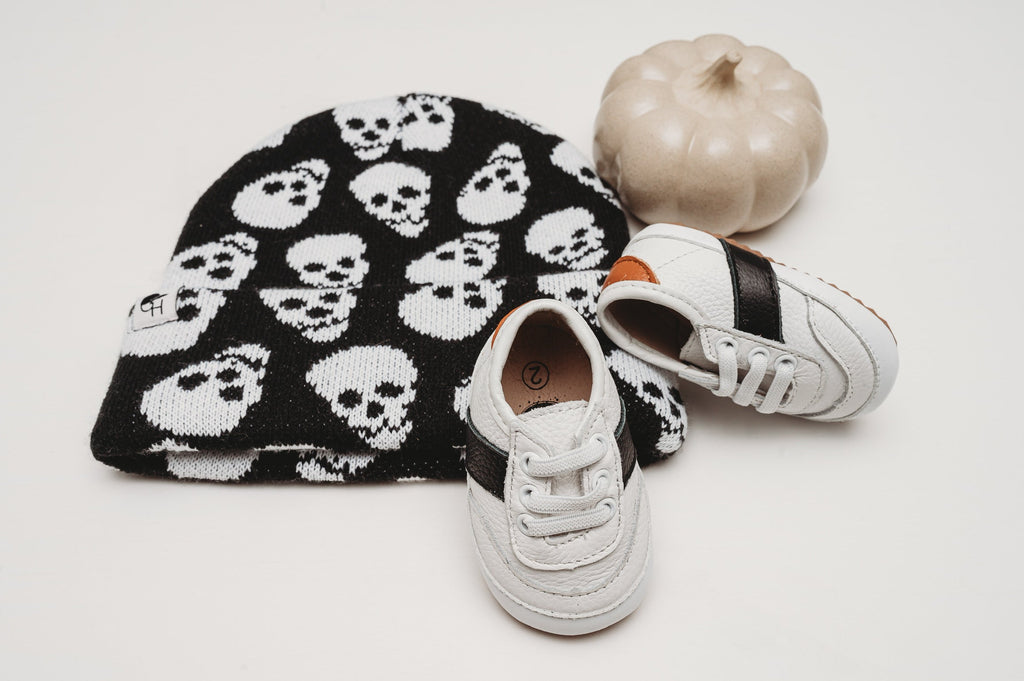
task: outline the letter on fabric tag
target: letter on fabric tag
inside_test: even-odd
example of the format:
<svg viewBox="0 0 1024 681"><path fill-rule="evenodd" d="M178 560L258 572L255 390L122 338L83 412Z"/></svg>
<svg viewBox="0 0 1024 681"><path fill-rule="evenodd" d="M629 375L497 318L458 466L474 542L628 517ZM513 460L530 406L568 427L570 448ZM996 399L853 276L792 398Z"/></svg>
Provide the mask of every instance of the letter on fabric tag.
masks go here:
<svg viewBox="0 0 1024 681"><path fill-rule="evenodd" d="M178 320L176 303L177 291L150 294L141 299L133 306L130 316L130 329L135 331Z"/></svg>

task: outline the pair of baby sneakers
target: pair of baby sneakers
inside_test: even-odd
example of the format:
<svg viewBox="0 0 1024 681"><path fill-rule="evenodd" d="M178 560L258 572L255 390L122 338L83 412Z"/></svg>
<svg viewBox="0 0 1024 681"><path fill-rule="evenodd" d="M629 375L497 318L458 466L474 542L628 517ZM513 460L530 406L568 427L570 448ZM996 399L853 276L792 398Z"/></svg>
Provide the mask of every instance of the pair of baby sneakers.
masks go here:
<svg viewBox="0 0 1024 681"><path fill-rule="evenodd" d="M591 633L615 623L633 612L642 600L650 561L651 533L648 500L622 404L594 332L577 312L556 300L534 300L507 313L477 359L472 380L466 453L471 525L485 582L502 607L521 622L547 632L569 635ZM858 300L823 281L773 261L730 240L675 225L653 225L638 233L612 268L598 301L598 325L622 349L741 405L822 421L846 420L874 409L892 389L898 366L896 342L886 323Z"/></svg>

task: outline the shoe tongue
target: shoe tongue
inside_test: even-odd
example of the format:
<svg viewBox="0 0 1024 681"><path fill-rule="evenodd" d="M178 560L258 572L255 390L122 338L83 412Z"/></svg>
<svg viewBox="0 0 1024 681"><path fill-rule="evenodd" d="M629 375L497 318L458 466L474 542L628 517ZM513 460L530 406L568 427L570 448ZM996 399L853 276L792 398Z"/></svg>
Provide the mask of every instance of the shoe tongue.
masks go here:
<svg viewBox="0 0 1024 681"><path fill-rule="evenodd" d="M518 418L549 448L554 456L575 447L573 437L582 423L586 412L587 402L582 400L568 402L548 403L543 402L530 406Z"/></svg>
<svg viewBox="0 0 1024 681"><path fill-rule="evenodd" d="M681 349L679 355L680 361L687 364L693 365L706 370L715 370L715 364L705 355L699 334L695 331L690 333L689 337Z"/></svg>
<svg viewBox="0 0 1024 681"><path fill-rule="evenodd" d="M532 405L518 417L529 430L531 434L547 446L552 456L556 456L577 446L573 438L582 423L586 412L587 402L582 400L557 403L544 403ZM579 473L569 473L551 479L551 493L558 495L578 495L583 492Z"/></svg>

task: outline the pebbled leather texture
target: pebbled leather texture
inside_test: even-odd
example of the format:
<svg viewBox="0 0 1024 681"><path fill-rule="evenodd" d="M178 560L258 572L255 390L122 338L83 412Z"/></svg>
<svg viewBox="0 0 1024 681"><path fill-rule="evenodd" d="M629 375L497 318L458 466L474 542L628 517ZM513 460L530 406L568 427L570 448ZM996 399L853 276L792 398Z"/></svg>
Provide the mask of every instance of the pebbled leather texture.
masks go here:
<svg viewBox="0 0 1024 681"><path fill-rule="evenodd" d="M503 451L496 445L486 440L476 430L471 422L466 428L466 471L479 485L499 499L502 498L505 485L505 473L508 467L508 452ZM624 406L615 432L615 444L619 451L619 458L622 463L622 483L627 483L636 465L636 447L633 443L633 437L629 431L629 425L626 421L626 410Z"/></svg>
<svg viewBox="0 0 1024 681"><path fill-rule="evenodd" d="M483 491L473 479L469 481L468 497L471 525L478 555L486 578L492 580L499 589L526 607L555 617L571 617L609 610L628 596L645 572L650 543L649 505L642 479L642 471L638 470L634 480L625 488L621 501L625 521L632 528L604 559L571 569L540 569L521 562L514 553L510 542L504 505Z"/></svg>
<svg viewBox="0 0 1024 681"><path fill-rule="evenodd" d="M887 324L859 300L822 280L700 231L673 225L650 225L633 238L623 254L641 259L653 269L661 285L627 279L604 288L598 303L598 317L606 333L620 347L644 361L678 373L683 378L713 391L718 385L716 341L726 336L736 344L738 366L742 374L749 367L749 353L755 349L767 350L771 366L785 355L796 360L794 379L778 412L821 421L846 420L871 411L885 399L895 381L899 365L897 345ZM608 306L617 300L643 300L675 310L692 322L701 345L694 348L697 338L684 348L685 359L655 351L632 338L628 329L615 329L608 314ZM750 298L768 301L751 314ZM763 396L774 374L769 370L759 392Z"/></svg>
<svg viewBox="0 0 1024 681"><path fill-rule="evenodd" d="M623 514L621 496L624 485L621 478L619 453L615 447L608 447L600 460L593 465L569 476L538 480L528 475L521 465L524 452L543 452L551 456L566 450L565 436L572 437L565 426L578 420L569 410L560 413L556 411L542 423L522 419L514 430L505 490L507 521L513 553L521 564L544 570L571 570L586 565L599 562L617 546L628 529ZM515 521L520 514L529 513L519 493L523 485L536 485L546 494L577 494L590 492L601 469L611 473L611 484L605 496L618 502L619 509L608 522L585 532L558 538L530 537L521 532ZM588 442L595 435L600 434L612 440L619 415L596 412L584 421L578 442Z"/></svg>
<svg viewBox="0 0 1024 681"><path fill-rule="evenodd" d="M644 261L657 276L659 284L632 280L611 284L602 291L602 295L613 289L623 287L643 287L667 291L694 311L699 318L709 323L732 326L734 322L735 303L732 283L722 243L715 237L704 232L675 226L670 239L649 227L639 233L629 244L623 253ZM599 310L603 307L599 298Z"/></svg>
<svg viewBox="0 0 1024 681"><path fill-rule="evenodd" d="M738 246L725 239L720 239L728 262L734 291L735 317L734 325L738 330L782 343L783 338L778 284L771 263L765 258Z"/></svg>
<svg viewBox="0 0 1024 681"><path fill-rule="evenodd" d="M500 366L508 350L501 339L492 346L489 342L482 350L472 381L469 413L473 428L468 432L466 453L469 509L472 530L483 573L493 591L532 612L560 620L572 620L613 611L636 591L647 569L650 540L649 508L643 478L621 400L606 364L600 372L590 399L556 404L514 415L500 408L502 396L492 389L493 367ZM520 492L527 483L548 494L584 494L593 488L602 472L610 473L612 483L605 493L616 509L607 523L585 531L545 537L531 537L522 532L516 520L527 511ZM544 479L529 478L522 469L522 455L528 451L551 457L599 434L612 441L600 460L576 474ZM497 335L514 334L521 315L531 314L530 307L549 304L538 300L510 317ZM580 341L596 361L605 362L600 348L579 324Z"/></svg>
<svg viewBox="0 0 1024 681"><path fill-rule="evenodd" d="M467 428L466 461L466 468L470 477L498 499L502 499L508 461L507 452L503 452L495 445L485 440L470 423Z"/></svg>

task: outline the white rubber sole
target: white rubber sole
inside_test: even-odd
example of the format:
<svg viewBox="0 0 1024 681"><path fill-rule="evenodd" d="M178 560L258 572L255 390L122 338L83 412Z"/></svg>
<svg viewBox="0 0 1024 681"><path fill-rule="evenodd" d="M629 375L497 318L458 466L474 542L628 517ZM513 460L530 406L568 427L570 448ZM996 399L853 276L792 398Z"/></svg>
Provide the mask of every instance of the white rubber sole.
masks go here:
<svg viewBox="0 0 1024 681"><path fill-rule="evenodd" d="M646 593L650 562L650 546L648 550L643 572L633 590L627 598L610 610L588 616L570 616L560 617L545 614L529 608L512 599L497 585L481 562L482 573L487 587L495 599L507 613L523 624L548 633L565 636L576 636L590 634L607 628L623 620L637 609L643 600Z"/></svg>

